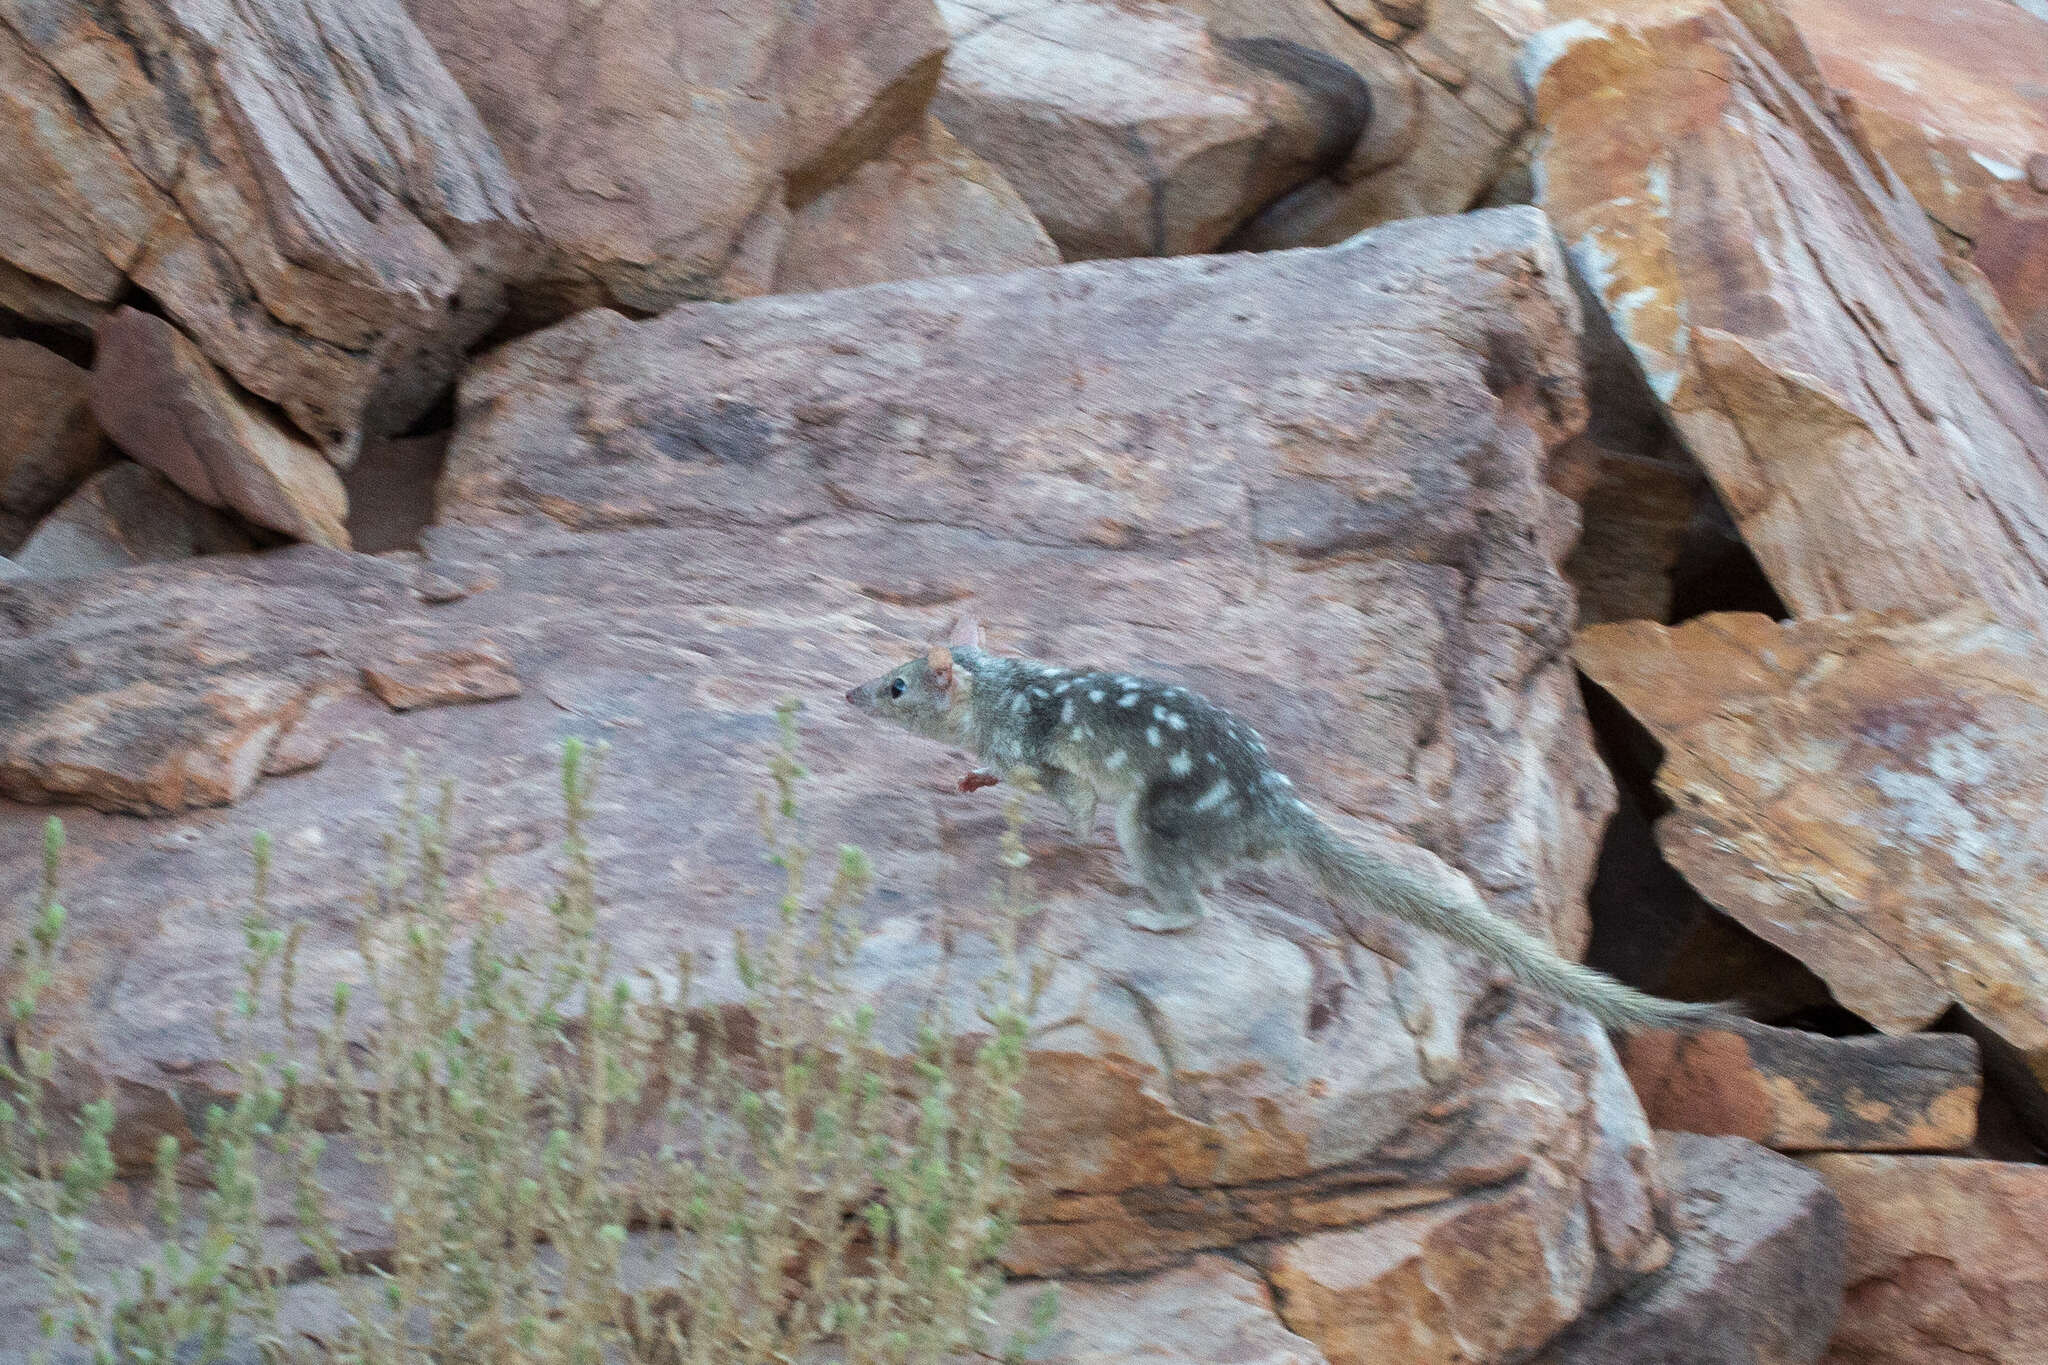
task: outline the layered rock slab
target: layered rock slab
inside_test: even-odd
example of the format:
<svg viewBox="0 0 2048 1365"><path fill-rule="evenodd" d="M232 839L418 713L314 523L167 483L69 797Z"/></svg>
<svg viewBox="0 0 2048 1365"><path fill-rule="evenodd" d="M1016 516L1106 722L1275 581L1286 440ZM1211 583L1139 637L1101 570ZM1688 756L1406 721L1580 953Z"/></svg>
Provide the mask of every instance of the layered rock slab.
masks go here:
<svg viewBox="0 0 2048 1365"><path fill-rule="evenodd" d="M356 884L374 863L405 749L469 784L452 878L459 905L478 894L484 852L515 928L547 913L531 896L552 856L556 745L568 734L612 741L592 834L618 963L662 972L681 950L714 954L704 992L727 997L730 931L773 921L780 874L762 864L751 804L776 739L775 700L798 695L813 842L865 847L879 876L857 983L882 1004L881 1036L903 1040L952 942L956 1017L970 1031L1002 821L998 800L957 794L957 755L864 725L837 699L965 608L981 612L1000 647L1171 674L1245 710L1307 794L1336 818L1386 821L1472 872L1496 909L1571 944L1611 790L1588 744L1563 650L1573 608L1559 571L1573 512L1543 481L1548 452L1580 424L1571 297L1542 218L1511 211L1391 227L1349 248L1254 257L1088 265L681 308L646 324L595 313L510 347L470 381L420 579L336 575L311 549L260 562L320 601L279 600L292 619L361 621L329 647L341 659L430 574L470 584L412 605L436 631L491 638L517 671L517 698L398 714L354 691L323 712L346 737L317 769L259 782L230 807L148 822L71 814L73 938L42 1029L83 1088L121 1093L138 1145L197 1098L229 1088L208 1004L230 989L251 832L274 833L273 911L306 924L298 960L305 999L355 972ZM1035 806L1026 832L1042 904L1027 937L1051 961L1021 1149L1028 1195L1012 1268L1040 1275L1159 1266L1200 1250L1364 1225L1402 1209L1470 1229L1522 1205L1517 1256L1469 1272L1474 1294L1529 1297L1550 1322L1570 1321L1659 1261L1649 1135L1608 1044L1583 1019L1513 991L1456 951L1362 915L1339 919L1282 876L1235 881L1190 936L1134 934L1118 915L1137 901L1106 829L1078 841ZM40 811L0 808L8 903L32 886ZM152 572L199 588L230 564L198 561Z"/></svg>
<svg viewBox="0 0 2048 1365"><path fill-rule="evenodd" d="M1743 1137L1779 1151L1946 1151L1967 1148L1976 1137L1981 1083L1977 1043L1967 1035L1943 1033L1839 1038L1746 1024L1742 1028L1684 1035L1648 1030L1621 1040L1623 1063L1652 1123L1660 1129Z"/></svg>
<svg viewBox="0 0 2048 1365"><path fill-rule="evenodd" d="M2048 974L2048 926L2037 911L2048 891L2048 689L2048 660L2037 638L1967 609L1920 623L1862 614L1783 623L1747 614L1708 616L1673 629L1644 623L1596 626L1582 633L1574 652L1581 668L1649 730L1667 753L1656 783L1674 806L1657 827L1663 852L1706 898L1813 969L1841 1003L1889 1034L1918 1031L1958 1004L2018 1052L2037 1080L2048 1082L2048 1003L2038 985Z"/></svg>
<svg viewBox="0 0 2048 1365"><path fill-rule="evenodd" d="M39 290L38 314L61 314L48 295L75 300L71 320L111 308L131 281L147 290L211 359L245 388L273 402L339 466L348 464L364 426L395 431L416 416L443 390L463 352L501 313L504 281L521 269L530 234L516 185L483 125L396 0L270 0L228 7L191 0L90 5L78 0L9 0L0 6L0 256Z"/></svg>
<svg viewBox="0 0 2048 1365"><path fill-rule="evenodd" d="M1643 5L1554 27L1530 42L1525 67L1544 140L1539 160L1541 199L1582 271L1793 615L1869 609L1932 613L1964 601L1987 601L2005 620L2039 630L2048 620L2048 405L1990 323L1949 273L1921 206L1839 126L1833 101L1790 23L1764 0L1737 4Z"/></svg>

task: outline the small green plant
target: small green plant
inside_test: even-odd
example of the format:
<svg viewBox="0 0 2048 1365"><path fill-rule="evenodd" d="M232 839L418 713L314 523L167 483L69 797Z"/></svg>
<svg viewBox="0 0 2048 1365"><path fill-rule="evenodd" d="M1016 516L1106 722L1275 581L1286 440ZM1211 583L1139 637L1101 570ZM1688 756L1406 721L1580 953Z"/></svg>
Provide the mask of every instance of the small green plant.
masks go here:
<svg viewBox="0 0 2048 1365"><path fill-rule="evenodd" d="M57 897L62 828L51 820L37 918L16 956L15 1057L0 1068L10 1098L0 1114L0 1191L52 1294L47 1336L102 1361L215 1360L242 1343L277 1361L314 1355L278 1326L286 1285L259 1240L265 1181L292 1191L302 1240L346 1307L347 1329L322 1341L317 1358L373 1365L533 1362L736 1365L801 1359L863 1365L922 1365L980 1345L1017 1201L1010 1170L1036 976L1018 968L1015 929L1027 903L1014 808L996 933L1000 967L984 985L983 1030L956 1036L937 982L907 1057L878 1043L876 1014L847 985L863 940L854 913L873 880L864 855L844 847L817 889L799 824L795 707L785 704L760 818L768 855L785 879L773 931L732 945L741 997L724 1005L692 1003L699 963L684 957L665 978L616 971L604 936L588 824L601 753L570 740L560 766L566 832L541 931L516 934L490 881L459 934L449 871L456 791L409 779L361 920L359 944L375 1027L356 1029L355 991L341 985L312 1024L295 998L299 929L277 925L267 901L272 846L258 835L241 986L222 1023L240 1084L203 1124L204 1193L192 1208L179 1189L179 1144L164 1138L156 1168L162 1245L113 1295L79 1273L91 1204L113 1180L111 1104L89 1104L61 1144L47 1113L52 1056L30 1045L36 997L53 979L64 919ZM337 1138L382 1179L390 1230L375 1249L347 1245L330 1219L321 1158ZM281 1045L255 1048L253 1022L274 1008Z"/></svg>

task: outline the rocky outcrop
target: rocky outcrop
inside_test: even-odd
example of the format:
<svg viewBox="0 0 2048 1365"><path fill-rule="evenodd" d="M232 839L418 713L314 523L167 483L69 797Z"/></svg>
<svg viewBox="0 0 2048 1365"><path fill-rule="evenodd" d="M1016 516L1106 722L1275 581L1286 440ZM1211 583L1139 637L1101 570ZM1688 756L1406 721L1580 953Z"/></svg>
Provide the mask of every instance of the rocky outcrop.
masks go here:
<svg viewBox="0 0 2048 1365"><path fill-rule="evenodd" d="M899 136L882 154L858 167L793 213L776 270L775 292L803 292L938 275L989 273L1059 263L1058 249L1002 174L959 143L936 119L927 117L921 126Z"/></svg>
<svg viewBox="0 0 2048 1365"><path fill-rule="evenodd" d="M1966 1035L1952 1034L1834 1038L1812 1033L1747 1025L1738 1030L1710 1031L1688 1036L1650 1030L1621 1040L1624 1065L1653 1125L1661 1129L1743 1137L1780 1151L1937 1151L1966 1149L1975 1138L1981 1087L1977 1044Z"/></svg>
<svg viewBox="0 0 2048 1365"><path fill-rule="evenodd" d="M1826 1365L1923 1365L1964 1360L1990 1365L2036 1365L2044 1356L2041 1324L2048 1319L2048 1166L1932 1157L1825 1155L1806 1159L1839 1199L1846 1218L1848 1293Z"/></svg>
<svg viewBox="0 0 2048 1365"><path fill-rule="evenodd" d="M522 312L530 322L599 304L649 314L688 299L750 295L770 290L792 210L921 123L947 48L946 34L929 0L831 0L799 7L768 0L726 4L625 0L596 9L560 0L508 8L494 0L405 0L496 138L529 197L544 245L543 259L522 289Z"/></svg>
<svg viewBox="0 0 2048 1365"><path fill-rule="evenodd" d="M1649 730L1667 754L1655 780L1674 808L1659 822L1658 841L1673 864L1714 904L1813 968L1842 1004L1889 1033L1922 1029L1957 1003L2021 1054L2039 1080L2048 1081L2048 1005L2037 986L2048 974L2048 930L2034 909L2048 892L2040 851L2047 846L2048 663L2037 640L1971 610L1920 623L1854 615L1780 624L1751 615L1709 616L1672 629L1645 623L1596 626L1581 634L1574 653L1582 670Z"/></svg>
<svg viewBox="0 0 2048 1365"><path fill-rule="evenodd" d="M501 350L469 380L423 563L312 551L146 569L120 581L134 622L100 618L92 677L196 668L263 681L365 662L396 637L494 642L522 687L494 704L393 713L347 679L321 723L347 736L315 769L258 783L227 808L148 822L71 811L71 901L87 905L36 1027L84 1092L119 1094L139 1151L180 1112L167 1097L229 1091L212 1007L231 987L250 833L274 831L273 913L305 925L298 990L312 1000L353 970L356 871L373 858L406 749L469 785L451 891L465 905L488 867L514 935L548 912L524 896L553 857L554 749L566 733L612 741L594 831L619 967L667 970L680 950L710 952L702 999L729 999L731 932L772 921L781 883L760 858L752 810L783 694L800 697L810 839L866 848L879 878L855 983L880 1009L877 1037L902 1039L936 979L950 981L960 1027L978 1029L972 985L990 960L983 906L1003 825L997 800L959 795L946 751L861 722L837 698L966 607L985 617L996 645L1178 676L1255 716L1281 762L1332 819L1384 821L1469 869L1496 909L1572 944L1610 789L1588 745L1567 661L1569 508L1543 481L1547 456L1579 423L1570 292L1542 217L1524 209L1389 227L1348 248L1218 260L1117 262L684 307L645 323L594 312ZM1028 1191L1010 1266L1033 1276L1166 1270L1205 1250L1265 1247L1300 1262L1323 1236L1419 1237L1472 1301L1516 1304L1510 1326L1470 1337L1505 1363L1661 1263L1650 1136L1607 1041L1582 1018L1515 991L1453 948L1371 918L1335 916L1286 875L1233 881L1190 935L1136 935L1118 917L1136 898L1106 830L1078 840L1034 805L1026 831L1041 906L1029 934L1049 962L1018 1166ZM12 648L61 654L108 605L79 588L71 598L11 597ZM1203 1301L1262 1351L1296 1349L1252 1309ZM0 844L31 847L41 812L0 807ZM210 634L201 600L242 604L231 641ZM1430 1298L1387 1294L1374 1311L1428 1315ZM190 641L175 669L149 641ZM8 860L0 897L34 869ZM1332 1352L1290 1309L1287 1328ZM155 731L214 734L168 716Z"/></svg>
<svg viewBox="0 0 2048 1365"><path fill-rule="evenodd" d="M87 5L78 0L5 0L0 19L0 255L38 290L47 315L54 290L76 301L72 316L109 309L131 283L147 290L208 358L244 388L274 403L338 465L349 463L362 429L395 430L419 414L447 384L463 349L499 316L504 279L518 272L529 233L513 179L469 105L396 0L261 0L228 8L192 0Z"/></svg>
<svg viewBox="0 0 2048 1365"><path fill-rule="evenodd" d="M1535 1365L1803 1365L1820 1359L1843 1304L1843 1211L1828 1189L1796 1163L1738 1139L1663 1133L1657 1143L1663 1180L1674 1195L1675 1250L1668 1268L1630 1291L1599 1316L1570 1330L1533 1358Z"/></svg>
<svg viewBox="0 0 2048 1365"><path fill-rule="evenodd" d="M347 500L341 478L313 446L234 389L190 340L161 318L123 306L99 326L92 389L92 414L130 458L165 475L186 494L208 506L232 509L252 523L313 544L347 549Z"/></svg>
<svg viewBox="0 0 2048 1365"><path fill-rule="evenodd" d="M39 523L33 534L15 551L14 562L24 576L51 579L85 576L135 565L180 560L197 555L245 551L254 547L247 527L185 495L162 474L124 460L96 474Z"/></svg>
<svg viewBox="0 0 2048 1365"><path fill-rule="evenodd" d="M1542 199L1573 257L1786 604L1796 616L1865 608L1930 612L1981 599L2016 626L2048 626L2048 403L1947 269L1923 210L1833 121L1831 101L1790 25L1762 0L1743 0L1754 26L1719 5L1651 6L1562 25L1531 41L1527 66L1544 140L1540 158Z"/></svg>
<svg viewBox="0 0 2048 1365"><path fill-rule="evenodd" d="M114 457L88 409L88 373L52 350L28 340L0 336L0 549L14 550L40 518Z"/></svg>
<svg viewBox="0 0 2048 1365"><path fill-rule="evenodd" d="M2030 161L2048 168L2048 88L2040 77L2048 68L2048 21L2002 0L1956 0L1936 6L1844 0L1783 0L1862 141L1898 175L1957 255L1981 274L2014 324L2038 377L2048 374L2048 173L2029 175Z"/></svg>
<svg viewBox="0 0 2048 1365"><path fill-rule="evenodd" d="M1186 10L1151 0L1036 0L1020 5L974 0L939 0L954 45L933 110L952 132L1011 181L1068 260L1207 252L1270 200L1347 158L1371 118L1371 93L1350 68L1310 48L1273 38L1220 40Z"/></svg>

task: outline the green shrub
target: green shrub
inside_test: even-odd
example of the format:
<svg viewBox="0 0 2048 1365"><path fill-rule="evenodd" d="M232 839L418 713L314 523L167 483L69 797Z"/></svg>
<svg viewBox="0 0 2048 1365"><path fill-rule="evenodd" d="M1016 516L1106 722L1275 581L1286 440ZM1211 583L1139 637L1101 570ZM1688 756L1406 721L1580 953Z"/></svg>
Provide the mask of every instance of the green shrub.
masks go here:
<svg viewBox="0 0 2048 1365"><path fill-rule="evenodd" d="M693 961L678 961L672 982L616 971L603 935L587 824L600 755L571 740L560 764L565 831L544 934L516 945L488 884L474 931L458 934L449 899L455 788L424 792L413 769L361 922L360 947L375 1024L351 1047L352 991L342 986L310 1025L294 995L298 928L277 925L266 901L272 846L257 835L242 984L221 1025L240 1085L203 1123L204 1194L190 1207L178 1187L179 1144L165 1137L156 1162L161 1245L110 1294L84 1267L92 1204L114 1180L109 1102L89 1104L62 1135L49 1115L50 1053L24 1044L0 1068L0 1191L51 1297L44 1327L53 1347L112 1362L211 1360L251 1348L274 1360L704 1364L778 1361L933 1362L980 1345L1017 1199L1010 1164L1036 979L1018 971L1014 928L1025 907L1017 808L1012 805L998 932L1001 967L984 986L984 1033L955 1037L934 991L910 1057L891 1057L875 1042L875 1015L846 985L862 937L853 914L872 881L865 856L843 847L820 890L798 835L794 708L787 705L760 819L769 857L787 878L776 929L732 948L743 1008L689 1007ZM292 1190L301 1238L345 1307L346 1327L314 1351L279 1325L288 1285L262 1253L260 1204L267 1181ZM374 1258L343 1244L328 1214L318 1122L339 1133L383 1182L391 1230ZM50 821L37 917L18 951L12 1022L20 1040L54 971L65 917L57 896L63 830ZM263 1050L250 1041L267 1009L285 1043Z"/></svg>

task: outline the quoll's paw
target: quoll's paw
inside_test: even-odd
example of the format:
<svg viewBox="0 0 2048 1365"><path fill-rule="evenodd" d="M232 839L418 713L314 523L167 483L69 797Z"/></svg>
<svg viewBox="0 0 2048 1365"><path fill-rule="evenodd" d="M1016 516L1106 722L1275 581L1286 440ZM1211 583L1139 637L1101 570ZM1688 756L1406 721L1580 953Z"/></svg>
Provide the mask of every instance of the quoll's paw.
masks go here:
<svg viewBox="0 0 2048 1365"><path fill-rule="evenodd" d="M1183 911L1163 911L1153 907L1135 907L1126 911L1124 917L1127 923L1136 928L1157 933L1172 933L1192 928L1202 920L1201 914Z"/></svg>

